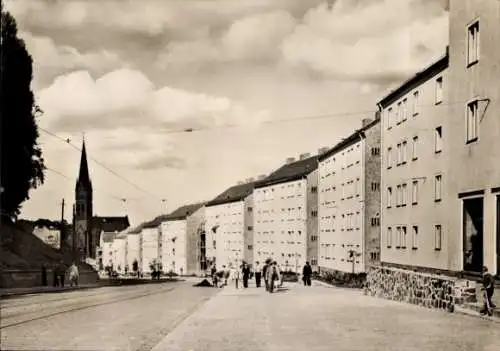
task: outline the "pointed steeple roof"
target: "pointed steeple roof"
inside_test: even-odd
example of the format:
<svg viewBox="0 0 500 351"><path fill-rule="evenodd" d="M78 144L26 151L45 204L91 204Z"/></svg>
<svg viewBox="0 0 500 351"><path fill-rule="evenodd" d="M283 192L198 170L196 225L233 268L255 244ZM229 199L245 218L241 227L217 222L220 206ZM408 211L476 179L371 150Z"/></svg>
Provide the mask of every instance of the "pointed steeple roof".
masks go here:
<svg viewBox="0 0 500 351"><path fill-rule="evenodd" d="M91 183L88 166L86 149L85 144L85 140L83 140L82 147L82 151L81 156L79 173L77 181L77 184L86 185L90 186L91 188Z"/></svg>

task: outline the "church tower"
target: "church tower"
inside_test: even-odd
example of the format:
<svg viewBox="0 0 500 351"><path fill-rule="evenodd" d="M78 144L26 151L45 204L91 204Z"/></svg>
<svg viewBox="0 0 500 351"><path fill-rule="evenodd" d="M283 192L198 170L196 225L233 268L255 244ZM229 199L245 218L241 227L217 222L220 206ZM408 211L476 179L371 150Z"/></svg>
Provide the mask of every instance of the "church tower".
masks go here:
<svg viewBox="0 0 500 351"><path fill-rule="evenodd" d="M79 173L75 188L74 226L75 232L74 249L78 252L85 257L93 256L92 247L95 246L92 242L92 238L91 234L92 230L93 206L93 190L90 178L85 144L85 140L83 140L82 150L80 164Z"/></svg>

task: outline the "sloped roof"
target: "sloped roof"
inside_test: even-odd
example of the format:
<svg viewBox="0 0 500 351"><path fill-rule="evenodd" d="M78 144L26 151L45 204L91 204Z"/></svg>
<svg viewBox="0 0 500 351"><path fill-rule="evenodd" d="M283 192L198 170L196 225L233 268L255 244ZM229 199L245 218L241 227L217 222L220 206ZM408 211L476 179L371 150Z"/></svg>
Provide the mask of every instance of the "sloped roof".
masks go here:
<svg viewBox="0 0 500 351"><path fill-rule="evenodd" d="M221 204L244 200L243 199L250 194L251 194L257 182L248 182L250 183L241 184L233 186L229 188L222 193L206 204L207 207Z"/></svg>
<svg viewBox="0 0 500 351"><path fill-rule="evenodd" d="M272 173L266 178L255 185L255 188L261 188L267 186L273 185L296 180L300 179L305 176L317 169L318 165L318 156L314 154L314 156L290 163L284 165Z"/></svg>
<svg viewBox="0 0 500 351"><path fill-rule="evenodd" d="M128 216L121 216L117 217L93 217L93 224L99 228L103 231L108 232L116 232L114 231L120 232L126 229L130 226Z"/></svg>
<svg viewBox="0 0 500 351"><path fill-rule="evenodd" d="M169 215L166 214L155 217L153 220L143 223L141 229L148 228L154 228L159 226L162 222L167 220Z"/></svg>
<svg viewBox="0 0 500 351"><path fill-rule="evenodd" d="M364 132L379 123L380 119L377 118L360 129L359 129L354 132L349 136L330 149L326 152L322 154L318 157L318 160L321 161L336 153L360 140L360 138L365 138Z"/></svg>
<svg viewBox="0 0 500 351"><path fill-rule="evenodd" d="M201 203L191 204L179 207L179 208L175 210L165 217L164 221L180 220L184 219L202 207L206 205L206 201Z"/></svg>
<svg viewBox="0 0 500 351"><path fill-rule="evenodd" d="M102 239L104 243L108 243L113 242L116 236L116 233L112 232L109 232L103 231L101 235L102 235Z"/></svg>

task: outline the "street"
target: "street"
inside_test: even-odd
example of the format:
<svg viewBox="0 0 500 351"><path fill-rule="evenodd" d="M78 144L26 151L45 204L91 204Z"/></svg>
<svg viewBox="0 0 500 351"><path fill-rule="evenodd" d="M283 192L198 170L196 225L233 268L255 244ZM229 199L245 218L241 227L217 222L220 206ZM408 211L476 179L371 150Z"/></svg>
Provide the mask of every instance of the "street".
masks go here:
<svg viewBox="0 0 500 351"><path fill-rule="evenodd" d="M2 314L1 333L2 349L31 350L214 350L399 350L468 350L495 351L500 349L500 328L497 323L473 317L430 310L410 305L364 296L360 291L325 287L318 284L308 288L292 283L285 283L285 288L273 294L269 294L251 284L249 289L236 289L231 286L222 289L194 288L191 282L185 282L118 288L107 288L58 294L30 296L2 301Z"/></svg>

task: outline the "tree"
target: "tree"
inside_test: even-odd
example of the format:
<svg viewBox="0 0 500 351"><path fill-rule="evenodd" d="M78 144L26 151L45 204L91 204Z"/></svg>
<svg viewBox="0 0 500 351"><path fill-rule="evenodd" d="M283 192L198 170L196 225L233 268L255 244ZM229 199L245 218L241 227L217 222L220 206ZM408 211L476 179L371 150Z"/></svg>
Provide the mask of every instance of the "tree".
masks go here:
<svg viewBox="0 0 500 351"><path fill-rule="evenodd" d="M45 167L41 149L37 142L39 134L35 118L35 114L42 112L39 107L35 105L33 94L30 87L32 78L32 59L26 48L23 40L17 37L17 28L16 21L9 12L5 11L2 4L1 11L1 81L0 154L0 173L1 201L0 205L2 217L14 219L19 215L21 204L29 198L29 190L43 184Z"/></svg>

